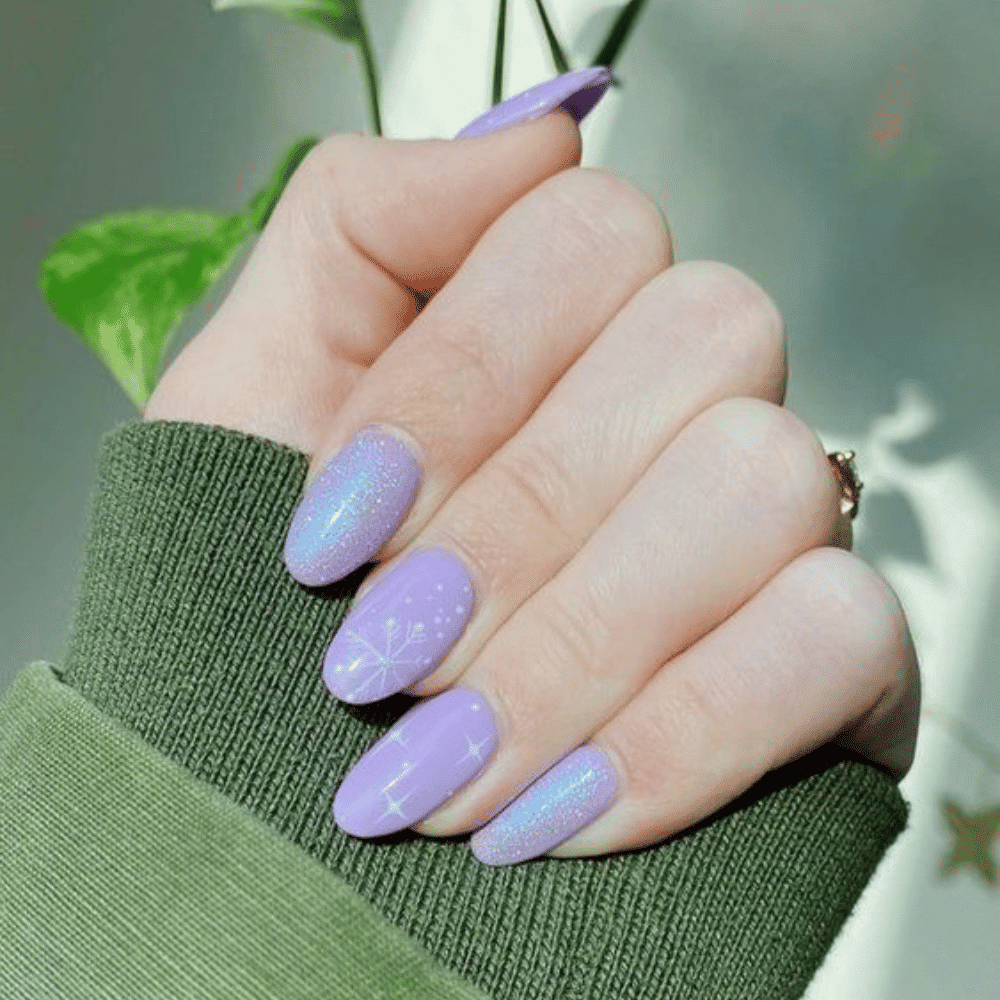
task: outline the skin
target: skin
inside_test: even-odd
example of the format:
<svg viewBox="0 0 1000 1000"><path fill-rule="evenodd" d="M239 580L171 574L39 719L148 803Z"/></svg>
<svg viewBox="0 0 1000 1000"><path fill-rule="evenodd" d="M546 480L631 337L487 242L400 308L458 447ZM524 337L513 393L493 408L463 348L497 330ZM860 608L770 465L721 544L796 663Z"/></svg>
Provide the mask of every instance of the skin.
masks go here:
<svg viewBox="0 0 1000 1000"><path fill-rule="evenodd" d="M424 468L423 486L409 517L382 551L365 590L415 548L441 545L463 558L480 595L477 613L447 659L408 693L428 697L461 683L487 696L500 726L497 756L481 775L413 829L434 837L477 830L562 757L588 740L607 750L621 777L619 799L603 816L549 853L562 857L596 855L654 844L713 813L772 769L834 739L901 779L913 762L920 697L918 666L906 618L894 593L873 569L850 553L850 523L839 511L840 490L816 435L782 404L788 379L783 325L777 307L751 279L723 263L674 261L668 227L657 205L630 182L608 171L580 167L581 135L570 117L562 112L477 139L404 141L339 134L320 144L298 169L227 301L165 373L145 417L219 424L288 444L312 455L311 476L364 425L388 424L407 441Z"/></svg>

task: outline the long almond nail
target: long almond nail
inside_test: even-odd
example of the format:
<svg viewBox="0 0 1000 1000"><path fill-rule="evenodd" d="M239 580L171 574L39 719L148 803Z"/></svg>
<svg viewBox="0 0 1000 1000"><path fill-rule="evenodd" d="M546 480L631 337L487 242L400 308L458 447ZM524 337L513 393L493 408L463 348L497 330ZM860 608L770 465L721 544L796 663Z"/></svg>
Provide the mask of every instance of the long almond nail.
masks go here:
<svg viewBox="0 0 1000 1000"><path fill-rule="evenodd" d="M496 727L492 710L481 694L471 688L461 687L449 690L415 706L355 764L338 789L333 806L335 822L348 833L358 837L384 836L418 823L470 782L491 761L497 742Z"/></svg>
<svg viewBox="0 0 1000 1000"><path fill-rule="evenodd" d="M591 66L564 73L509 98L493 107L483 115L476 118L456 134L455 138L470 138L494 132L541 117L559 107L565 108L578 123L587 115L603 96L612 80L611 70L602 66Z"/></svg>
<svg viewBox="0 0 1000 1000"><path fill-rule="evenodd" d="M292 521L284 548L285 564L294 578L307 586L326 585L342 578L368 561L392 537L411 509L420 485L420 469L414 458L399 438L374 426L365 430L334 456L306 490Z"/></svg>
<svg viewBox="0 0 1000 1000"><path fill-rule="evenodd" d="M571 837L609 809L617 797L619 786L617 773L607 753L597 745L587 744L570 754L538 779L499 815L472 836L471 845L474 855L482 862L491 865L507 865L530 859L545 853Z"/></svg>

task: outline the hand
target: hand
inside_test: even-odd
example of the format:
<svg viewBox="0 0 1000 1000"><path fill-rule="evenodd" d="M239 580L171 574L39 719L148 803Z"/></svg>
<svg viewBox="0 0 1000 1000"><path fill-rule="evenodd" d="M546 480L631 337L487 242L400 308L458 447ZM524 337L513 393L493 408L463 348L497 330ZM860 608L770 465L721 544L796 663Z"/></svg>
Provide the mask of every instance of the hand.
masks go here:
<svg viewBox="0 0 1000 1000"><path fill-rule="evenodd" d="M507 863L548 851L557 857L595 855L654 844L719 809L772 769L833 739L901 778L912 762L919 702L919 674L906 620L888 584L850 552L850 525L839 513L840 489L816 435L782 405L786 379L784 334L778 310L755 283L729 266L702 262L673 263L669 233L657 206L628 182L606 171L579 168L580 136L572 117L559 113L477 139L405 141L337 135L317 147L299 168L227 301L164 375L145 417L219 424L282 442L313 455L307 490L289 536L285 561L308 586L331 582L373 558L381 562L330 646L323 677L338 697L359 703L402 690L425 697L356 765L338 790L334 816L349 833L371 837L409 826L433 837L477 830L472 847L486 863Z"/></svg>

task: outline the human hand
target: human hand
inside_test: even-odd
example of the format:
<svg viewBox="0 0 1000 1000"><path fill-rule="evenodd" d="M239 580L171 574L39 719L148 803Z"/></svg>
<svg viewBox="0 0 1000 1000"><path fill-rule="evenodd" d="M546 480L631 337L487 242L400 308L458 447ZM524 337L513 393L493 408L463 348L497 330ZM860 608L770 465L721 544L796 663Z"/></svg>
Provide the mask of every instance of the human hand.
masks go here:
<svg viewBox="0 0 1000 1000"><path fill-rule="evenodd" d="M654 844L714 812L770 770L833 739L901 777L912 762L919 697L917 665L904 615L886 582L849 552L849 523L840 514L840 490L819 440L782 404L786 378L783 328L776 307L749 278L719 263L673 263L669 232L657 207L634 186L606 171L580 168L580 133L569 114L550 115L476 140L408 142L336 135L313 151L298 170L227 301L163 377L145 417L215 423L286 443L313 455L309 483L285 547L288 567L307 586L333 582L373 558L381 562L330 646L323 678L344 701L374 701L401 689L425 697L353 769L338 790L334 817L349 833L371 837L410 826L433 837L476 830L472 849L487 863L507 863L545 852L561 857L602 854Z"/></svg>

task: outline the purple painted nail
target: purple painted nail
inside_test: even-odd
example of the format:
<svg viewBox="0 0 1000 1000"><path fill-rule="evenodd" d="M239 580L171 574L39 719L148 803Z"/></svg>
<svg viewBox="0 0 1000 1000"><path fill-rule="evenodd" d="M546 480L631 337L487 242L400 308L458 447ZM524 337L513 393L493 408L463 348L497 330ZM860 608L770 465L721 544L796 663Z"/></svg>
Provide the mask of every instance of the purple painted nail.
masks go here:
<svg viewBox="0 0 1000 1000"><path fill-rule="evenodd" d="M427 549L411 554L358 601L341 625L326 653L322 677L330 691L341 700L356 704L372 702L402 690L436 669L461 635L474 610L473 582L458 558L441 549Z"/></svg>
<svg viewBox="0 0 1000 1000"><path fill-rule="evenodd" d="M564 107L578 123L586 116L603 96L612 80L611 71L605 66L591 66L564 73L509 98L493 107L483 115L475 119L456 134L455 138L469 138L491 133L541 117L559 107Z"/></svg>
<svg viewBox="0 0 1000 1000"><path fill-rule="evenodd" d="M415 706L355 764L337 790L333 807L335 821L346 832L358 837L384 836L420 822L467 784L491 761L497 740L493 712L483 696L472 688L460 687L449 690Z"/></svg>
<svg viewBox="0 0 1000 1000"><path fill-rule="evenodd" d="M472 836L471 847L476 857L487 865L506 865L536 857L561 844L608 810L618 796L618 776L608 754L597 745L587 744L573 752L538 779L499 815Z"/></svg>
<svg viewBox="0 0 1000 1000"><path fill-rule="evenodd" d="M307 488L295 514L284 547L285 564L295 579L308 586L320 586L339 580L369 560L390 539L409 512L420 486L420 470L414 458L398 438L378 427L366 428L334 456L320 474Z"/></svg>

